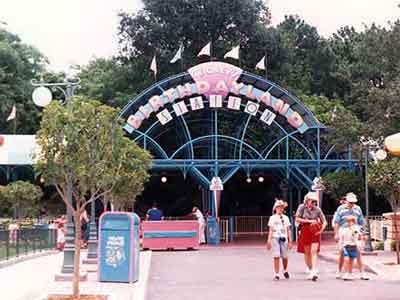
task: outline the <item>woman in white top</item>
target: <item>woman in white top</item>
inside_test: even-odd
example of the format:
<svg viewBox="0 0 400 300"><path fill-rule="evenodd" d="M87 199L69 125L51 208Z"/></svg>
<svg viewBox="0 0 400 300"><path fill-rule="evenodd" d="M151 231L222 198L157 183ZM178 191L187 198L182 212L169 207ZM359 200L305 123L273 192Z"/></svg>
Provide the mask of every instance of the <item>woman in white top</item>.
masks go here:
<svg viewBox="0 0 400 300"><path fill-rule="evenodd" d="M200 244L204 244L206 242L205 239L205 229L206 225L204 217L202 213L198 207L194 206L192 210L192 214L197 218L199 225L199 242Z"/></svg>

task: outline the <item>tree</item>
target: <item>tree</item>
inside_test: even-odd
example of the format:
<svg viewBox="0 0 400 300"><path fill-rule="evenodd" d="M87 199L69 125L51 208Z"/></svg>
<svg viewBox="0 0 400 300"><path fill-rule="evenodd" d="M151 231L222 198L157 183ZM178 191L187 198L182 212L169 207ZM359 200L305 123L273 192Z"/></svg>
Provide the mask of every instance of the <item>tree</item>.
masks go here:
<svg viewBox="0 0 400 300"><path fill-rule="evenodd" d="M358 146L359 138L365 131L365 126L352 111L345 107L342 101L338 99L328 99L327 97L314 95L308 96L304 94L300 94L299 97L303 102L314 114L319 121L327 127L327 134L323 136L323 143L329 147L336 144L335 152L339 153L347 150L347 145L353 145Z"/></svg>
<svg viewBox="0 0 400 300"><path fill-rule="evenodd" d="M55 186L60 196L72 213L75 226L75 251L73 289L73 300L79 299L79 274L81 225L80 216L88 204L110 193L118 182L121 182L123 176L129 176L132 182L141 182L146 180L146 176L131 176L139 172L146 175L150 162L150 155L139 147L132 141L125 137L122 128L123 121L119 118L116 110L99 102L82 97L75 97L64 106L53 101L44 111L40 129L37 134L37 141L41 148L35 168L45 181ZM74 203L70 204L70 191L72 192Z"/></svg>
<svg viewBox="0 0 400 300"><path fill-rule="evenodd" d="M32 87L30 83L31 79L37 77L44 69L47 62L46 58L34 47L24 44L18 36L0 28L0 104L0 128L6 129L10 133L14 133L14 122L6 122L7 117L10 112L13 105L15 104L17 109L16 128L17 133L21 133L30 134L36 131L39 117L39 111L35 106L31 99Z"/></svg>
<svg viewBox="0 0 400 300"><path fill-rule="evenodd" d="M103 58L98 58L89 62L89 64L82 67L79 73L79 77L81 80L81 87L78 91L79 95L84 95L90 98L97 99L103 103L115 107L122 107L130 100L141 90L152 83L146 72L138 71L148 68L143 60L139 58L131 61L128 63L122 63L120 59L114 58L107 59Z"/></svg>
<svg viewBox="0 0 400 300"><path fill-rule="evenodd" d="M137 196L141 194L144 189L144 183L149 177L148 173L142 170L138 170L138 171L130 173L125 176L121 176L119 182L115 186L115 187L110 194L111 201L116 211L123 211L133 207L135 201ZM145 178L140 181L135 178Z"/></svg>
<svg viewBox="0 0 400 300"><path fill-rule="evenodd" d="M347 193L352 192L359 196L363 196L363 184L364 182L362 176L358 173L354 171L343 170L338 172L332 172L326 175L322 179L326 188L326 192L332 195L335 200L338 200L345 196Z"/></svg>
<svg viewBox="0 0 400 300"><path fill-rule="evenodd" d="M183 57L185 64L195 65L197 52L209 42L213 41L213 57L221 57L230 48L240 43L241 47L256 50L264 55L268 41L262 39L263 47L254 47L255 37L259 38L267 36L266 29L270 22L270 11L263 0L214 0L196 1L172 0L167 2L160 0L145 0L143 9L136 14L120 13L121 18L118 35L121 48L121 55L124 63L129 63L143 57L148 62L144 69L147 69L153 55L158 53L159 74L160 78L177 72L178 68L159 57L173 57L179 46L183 45L185 49ZM250 61L252 69L258 58L253 56ZM244 68L249 65L247 60L244 56L243 63Z"/></svg>
<svg viewBox="0 0 400 300"><path fill-rule="evenodd" d="M24 216L26 215L33 215L37 208L38 201L43 195L41 188L29 182L23 181L16 181L0 188L0 200L4 201L4 203L13 209L16 213L15 217L20 218L22 212Z"/></svg>
<svg viewBox="0 0 400 300"><path fill-rule="evenodd" d="M400 162L400 158L390 158L390 159L379 161L370 165L369 170L369 181L374 187L377 191L384 195L389 202L392 208L394 215L393 221L396 234L395 233L396 246L397 264L400 264L399 241L399 230L397 218L400 207Z"/></svg>

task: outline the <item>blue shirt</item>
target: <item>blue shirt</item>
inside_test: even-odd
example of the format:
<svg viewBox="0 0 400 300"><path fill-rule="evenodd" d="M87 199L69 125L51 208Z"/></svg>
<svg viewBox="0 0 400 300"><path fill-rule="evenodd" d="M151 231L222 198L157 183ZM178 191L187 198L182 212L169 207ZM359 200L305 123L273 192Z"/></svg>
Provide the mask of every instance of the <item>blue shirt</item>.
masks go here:
<svg viewBox="0 0 400 300"><path fill-rule="evenodd" d="M148 219L150 221L159 221L161 220L163 216L163 212L157 208L152 208L147 211Z"/></svg>
<svg viewBox="0 0 400 300"><path fill-rule="evenodd" d="M347 225L346 217L348 216L352 216L356 217L356 222L355 224L361 227L365 224L365 220L361 209L359 206L355 205L351 208L348 208L346 204L343 204L338 207L334 215L334 222L335 224L339 224L340 227L343 227Z"/></svg>

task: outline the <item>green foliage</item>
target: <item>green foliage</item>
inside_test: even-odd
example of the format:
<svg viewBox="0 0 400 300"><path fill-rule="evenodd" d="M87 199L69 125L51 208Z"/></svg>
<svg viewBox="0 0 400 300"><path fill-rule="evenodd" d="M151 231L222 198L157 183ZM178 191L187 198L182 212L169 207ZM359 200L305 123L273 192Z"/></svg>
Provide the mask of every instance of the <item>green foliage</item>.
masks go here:
<svg viewBox="0 0 400 300"><path fill-rule="evenodd" d="M343 197L347 193L352 192L356 194L361 199L363 195L363 179L361 175L355 172L345 171L340 171L338 172L333 172L323 176L323 181L326 188L326 192L330 193L334 199L338 200Z"/></svg>
<svg viewBox="0 0 400 300"><path fill-rule="evenodd" d="M151 84L151 80L148 77L146 72L138 71L149 68L141 58L133 60L129 63L121 63L121 61L115 58L107 59L99 58L93 60L86 66L82 67L79 74L79 78L81 79L81 88L78 90L79 94L88 96L89 98L98 99L103 103L115 107L122 107L138 93L147 86Z"/></svg>
<svg viewBox="0 0 400 300"><path fill-rule="evenodd" d="M12 134L14 130L14 121L10 122L6 122L6 118L10 112L13 105L16 104L17 110L17 133L23 133L28 134L32 133L36 130L38 122L38 111L31 99L31 94L33 89L29 81L45 69L46 59L36 48L22 43L19 37L0 28L0 125L1 129Z"/></svg>
<svg viewBox="0 0 400 300"><path fill-rule="evenodd" d="M329 145L337 144L336 151L343 150L349 144L356 144L358 141L364 130L364 124L358 119L356 115L349 110L345 108L344 104L339 99L332 100L322 96L309 96L303 94L299 95L303 102L314 114L320 122L328 127L328 133L325 137L325 142Z"/></svg>
<svg viewBox="0 0 400 300"><path fill-rule="evenodd" d="M68 184L72 184L74 196L77 202L77 209L83 209L86 204L111 191L122 176L127 176L133 181L144 181L149 167L150 156L132 141L125 137L122 128L122 121L118 116L117 111L110 107L102 105L99 102L80 97L75 97L65 107L55 102L48 106L44 112L40 130L37 135L37 140L42 150L35 167L47 182L55 185L62 198L66 201L66 189ZM138 176L139 172L144 176ZM89 193L91 198L86 197Z"/></svg>
<svg viewBox="0 0 400 300"><path fill-rule="evenodd" d="M6 206L14 209L17 213L16 217L27 216L25 215L33 216L37 210L38 206L38 201L43 195L41 188L31 183L24 181L16 181L4 186L0 186L0 202L2 202L2 207Z"/></svg>
<svg viewBox="0 0 400 300"><path fill-rule="evenodd" d="M75 226L75 248L73 290L74 298L78 298L79 293L80 243L81 224L80 215L88 204L110 193L116 185L123 183L128 184L124 192L131 193L130 186L134 188L133 193L137 193L136 186L142 184L147 178L147 170L150 164L150 155L125 136L122 129L122 121L115 109L84 97L74 97L64 107L57 102L51 103L44 111L40 129L37 134L36 139L41 149L35 168L45 181L54 185L62 199L73 214ZM69 191L73 191L74 205L69 200L70 196Z"/></svg>
<svg viewBox="0 0 400 300"><path fill-rule="evenodd" d="M378 241L380 242L376 242L374 249L375 247L375 250L381 251L384 250L384 242L382 241Z"/></svg>
<svg viewBox="0 0 400 300"><path fill-rule="evenodd" d="M386 160L378 161L375 163L371 163L369 167L369 181L378 192L384 195L389 202L394 212L400 208L400 168L400 158L392 158Z"/></svg>

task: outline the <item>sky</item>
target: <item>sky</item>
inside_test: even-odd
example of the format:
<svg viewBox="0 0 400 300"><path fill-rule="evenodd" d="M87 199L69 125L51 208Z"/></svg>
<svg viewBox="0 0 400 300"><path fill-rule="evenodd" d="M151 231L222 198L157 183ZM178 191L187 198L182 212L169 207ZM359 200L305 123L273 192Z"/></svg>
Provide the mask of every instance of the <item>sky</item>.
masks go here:
<svg viewBox="0 0 400 300"><path fill-rule="evenodd" d="M85 64L94 57L109 57L118 53L117 27L119 19L117 15L119 11L136 12L143 6L140 0L0 0L0 25L10 31L19 35L23 41L36 47L49 58L51 70L64 71L72 64ZM393 21L400 18L400 10L397 6L400 0L268 0L272 13L272 24L277 24L283 20L285 15L296 14L318 29L319 33L327 37L344 25L353 25L356 29L361 30L365 24L369 25L374 22L383 26L389 21ZM3 26L2 21L8 24Z"/></svg>

